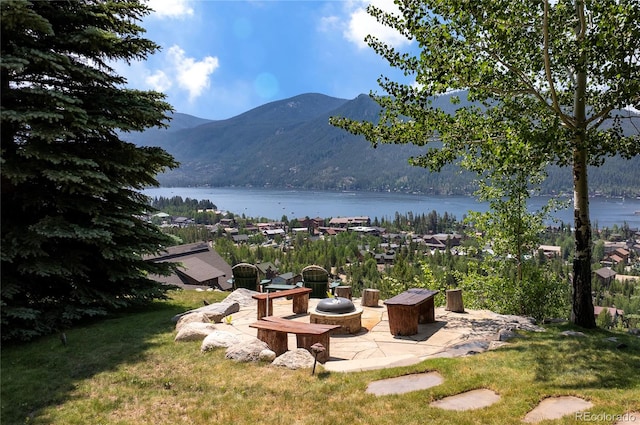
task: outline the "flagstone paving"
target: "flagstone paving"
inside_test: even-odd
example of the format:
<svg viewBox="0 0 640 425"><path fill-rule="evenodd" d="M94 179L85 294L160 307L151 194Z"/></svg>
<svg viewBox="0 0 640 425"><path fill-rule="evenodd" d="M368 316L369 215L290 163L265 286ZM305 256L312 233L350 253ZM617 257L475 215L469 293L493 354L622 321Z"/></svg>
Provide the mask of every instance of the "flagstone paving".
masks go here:
<svg viewBox="0 0 640 425"><path fill-rule="evenodd" d="M444 378L437 372L430 372L426 373L415 374L375 381L369 384L366 392L377 395L402 394L408 392L426 389L439 385L444 382Z"/></svg>
<svg viewBox="0 0 640 425"><path fill-rule="evenodd" d="M478 389L447 397L430 403L430 406L448 410L463 411L483 408L491 405L500 400L500 395L488 389Z"/></svg>
<svg viewBox="0 0 640 425"><path fill-rule="evenodd" d="M418 334L410 336L393 336L390 332L387 311L381 300L378 307L361 306L360 299L355 298L354 304L363 309L361 330L358 334L332 335L330 341L330 360L323 365L326 371L341 372L370 370L415 364L428 358L443 357L455 357L485 351L501 344L497 341L500 331L506 329L518 329L532 331L543 331L529 320L515 316L506 316L483 310L469 310L464 313L449 312L440 307L435 310L436 322L418 325ZM234 300L240 303L240 311L232 314L232 326L224 326L223 330L235 333L241 339L256 336L257 330L248 326L257 320L256 301L252 300L250 290L245 293L239 290L233 292L227 301ZM292 315L292 301L285 298L273 299L273 316L286 317L293 321L309 322L309 314ZM296 347L296 337L292 333L289 337L289 348ZM319 300L310 298L308 310L314 310Z"/></svg>
<svg viewBox="0 0 640 425"><path fill-rule="evenodd" d="M524 422L531 423L536 423L544 420L553 419L557 419L567 415L575 414L578 412L583 412L594 405L590 402L577 397L569 396L565 396L561 397L554 397L548 398L542 401L531 411L524 417Z"/></svg>

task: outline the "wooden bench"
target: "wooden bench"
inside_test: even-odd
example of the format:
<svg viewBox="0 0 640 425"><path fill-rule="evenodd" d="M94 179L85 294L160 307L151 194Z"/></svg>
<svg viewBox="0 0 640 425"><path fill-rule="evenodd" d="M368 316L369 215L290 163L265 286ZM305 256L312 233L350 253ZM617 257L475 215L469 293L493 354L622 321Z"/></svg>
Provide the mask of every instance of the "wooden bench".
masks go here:
<svg viewBox="0 0 640 425"><path fill-rule="evenodd" d="M434 297L440 291L417 288L412 288L383 302L387 307L390 331L394 336L406 336L418 334L418 324L431 323L435 321Z"/></svg>
<svg viewBox="0 0 640 425"><path fill-rule="evenodd" d="M322 363L326 362L330 356L330 333L334 330L340 328L340 325L313 324L294 321L278 317L268 316L248 326L257 328L257 337L268 345L271 350L275 352L277 356L281 355L288 350L288 333L296 334L297 347L308 349L311 353L311 346L316 343L320 343L325 347L325 351L318 353L317 360Z"/></svg>
<svg viewBox="0 0 640 425"><path fill-rule="evenodd" d="M270 293L259 293L252 296L252 298L257 300L257 319L259 320L266 316L270 316L273 315L273 299L285 297L293 297L293 313L298 314L306 314L308 309L309 295L312 291L311 288L304 288L296 288Z"/></svg>

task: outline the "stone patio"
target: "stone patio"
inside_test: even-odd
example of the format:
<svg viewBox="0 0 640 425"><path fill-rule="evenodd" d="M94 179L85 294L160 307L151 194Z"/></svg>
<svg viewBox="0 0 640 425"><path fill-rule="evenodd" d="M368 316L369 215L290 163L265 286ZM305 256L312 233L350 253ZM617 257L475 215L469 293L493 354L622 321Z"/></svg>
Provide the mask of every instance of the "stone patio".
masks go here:
<svg viewBox="0 0 640 425"><path fill-rule="evenodd" d="M441 307L435 310L436 322L419 325L418 334L411 336L393 336L390 332L386 308L381 300L378 307L362 306L360 298L354 298L353 301L357 309L362 309L362 329L357 334L332 335L330 340L331 346L331 356L324 366L325 370L336 372L360 371L410 365L432 357L455 357L473 354L497 347L507 343L503 340L512 330L544 331L530 320L522 317L501 315L485 310L468 310L464 313L457 313L446 311ZM218 329L234 333L241 339L256 336L256 329L248 327L257 320L256 301L252 300L250 291L239 290L232 293L225 301L235 301L240 303L240 311L233 313L230 325L218 324ZM292 300L281 298L273 300L274 315L308 323L310 319L310 313L299 315L292 315ZM319 299L309 299L309 312L314 311ZM289 335L289 350L294 349L296 345L295 335Z"/></svg>

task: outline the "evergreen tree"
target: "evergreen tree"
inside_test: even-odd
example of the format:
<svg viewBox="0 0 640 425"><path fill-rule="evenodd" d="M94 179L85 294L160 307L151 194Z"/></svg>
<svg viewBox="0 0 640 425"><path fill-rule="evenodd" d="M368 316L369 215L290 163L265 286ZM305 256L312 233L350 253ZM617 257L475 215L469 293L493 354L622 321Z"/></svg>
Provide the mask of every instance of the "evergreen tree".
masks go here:
<svg viewBox="0 0 640 425"><path fill-rule="evenodd" d="M1 2L1 183L2 339L26 339L59 330L82 318L105 314L110 310L165 297L167 287L149 278L150 274L168 274L171 266L144 261L145 255L157 253L172 240L141 218L148 209L148 199L138 191L149 186L157 186L156 173L178 165L163 149L149 147L141 148L120 139L119 132L140 131L153 126L163 126L170 108L160 93L125 89L126 80L116 74L109 64L117 60L130 61L144 58L158 49L158 45L140 35L145 31L135 23L150 10L140 1L39 1L9 0Z"/></svg>

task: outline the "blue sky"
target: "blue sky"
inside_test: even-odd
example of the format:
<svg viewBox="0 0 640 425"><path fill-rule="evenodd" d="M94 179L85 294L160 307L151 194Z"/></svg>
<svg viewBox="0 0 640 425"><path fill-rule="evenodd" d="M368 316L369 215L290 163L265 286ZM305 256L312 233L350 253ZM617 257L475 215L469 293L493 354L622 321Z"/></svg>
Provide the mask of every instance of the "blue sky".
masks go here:
<svg viewBox="0 0 640 425"><path fill-rule="evenodd" d="M146 0L154 12L141 23L148 32L144 35L161 46L162 50L142 62L116 65L117 72L126 77L131 87L157 90L165 93L176 111L210 119L226 119L269 102L311 92L349 99L372 90L380 91L376 79L382 74L397 79L403 77L363 42L366 34L373 34L401 49L411 48L409 41L390 29L383 27L364 11L371 2L387 10L393 10L393 0L343 1L268 0L245 1L197 0Z"/></svg>

